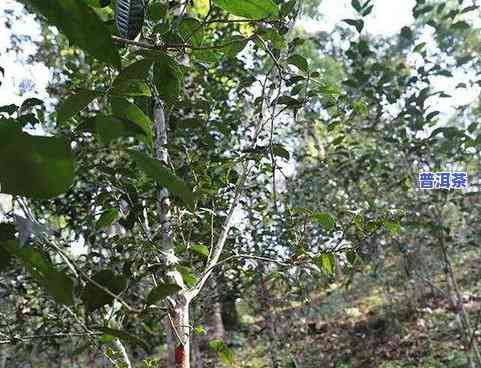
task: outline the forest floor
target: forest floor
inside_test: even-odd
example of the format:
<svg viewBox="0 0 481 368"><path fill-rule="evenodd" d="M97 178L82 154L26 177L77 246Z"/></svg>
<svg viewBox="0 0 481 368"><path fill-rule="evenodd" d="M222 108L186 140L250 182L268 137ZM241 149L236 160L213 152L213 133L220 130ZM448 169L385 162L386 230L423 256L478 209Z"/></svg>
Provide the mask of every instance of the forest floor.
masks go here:
<svg viewBox="0 0 481 368"><path fill-rule="evenodd" d="M279 308L274 310L277 339L275 347L281 367L292 368L328 367L339 368L408 368L413 367L436 368L457 368L466 367L467 359L455 314L443 292L446 288L442 276L442 269L432 275L431 285L419 295L419 284L401 277L398 263L393 259L381 278L374 278L366 272L355 276L350 288L346 288L340 283L334 283L315 295L308 304ZM476 328L474 340L481 343L481 271L479 254L467 252L454 259L455 272L463 296L464 306ZM235 367L257 368L271 367L268 342L263 330L263 321L252 321L247 329L251 333L235 351Z"/></svg>

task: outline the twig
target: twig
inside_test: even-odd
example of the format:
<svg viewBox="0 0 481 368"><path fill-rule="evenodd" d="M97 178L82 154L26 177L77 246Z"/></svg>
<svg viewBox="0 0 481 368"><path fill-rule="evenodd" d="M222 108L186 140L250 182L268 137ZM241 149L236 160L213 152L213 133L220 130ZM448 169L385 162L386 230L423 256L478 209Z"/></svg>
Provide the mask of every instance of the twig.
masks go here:
<svg viewBox="0 0 481 368"><path fill-rule="evenodd" d="M257 33L250 37L258 38L257 39L262 45L265 50L273 61L277 68L279 72L279 76L282 81L283 79L283 69L274 55L265 42Z"/></svg>
<svg viewBox="0 0 481 368"><path fill-rule="evenodd" d="M37 335L19 336L14 336L8 339L0 340L0 345L11 344L15 344L21 342L27 342L31 340L37 339L58 338L78 337L93 336L99 336L104 334L102 333L88 332L90 333L57 333Z"/></svg>
<svg viewBox="0 0 481 368"><path fill-rule="evenodd" d="M196 46L189 44L170 44L168 43L164 44L156 45L152 43L131 40L116 36L112 36L113 40L119 43L131 45L147 49L162 51L173 50L182 50L189 49L194 51L222 49L236 43L245 42L255 39L256 34L249 37L242 39L234 40L221 44L212 45L208 46Z"/></svg>

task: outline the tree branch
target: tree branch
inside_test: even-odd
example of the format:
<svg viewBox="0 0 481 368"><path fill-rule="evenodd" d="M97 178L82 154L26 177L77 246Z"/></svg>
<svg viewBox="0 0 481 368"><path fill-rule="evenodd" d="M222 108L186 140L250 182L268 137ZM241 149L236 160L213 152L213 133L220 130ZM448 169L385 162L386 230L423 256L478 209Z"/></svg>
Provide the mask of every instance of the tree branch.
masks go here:
<svg viewBox="0 0 481 368"><path fill-rule="evenodd" d="M254 39L257 37L257 33L251 36L240 40L235 40L221 44L212 45L208 46L196 46L188 44L176 44L162 43L158 45L153 43L138 41L131 40L124 38L116 36L112 36L112 38L115 42L139 47L141 48L161 51L174 50L182 50L189 49L193 51L209 50L222 49L236 43L246 42Z"/></svg>

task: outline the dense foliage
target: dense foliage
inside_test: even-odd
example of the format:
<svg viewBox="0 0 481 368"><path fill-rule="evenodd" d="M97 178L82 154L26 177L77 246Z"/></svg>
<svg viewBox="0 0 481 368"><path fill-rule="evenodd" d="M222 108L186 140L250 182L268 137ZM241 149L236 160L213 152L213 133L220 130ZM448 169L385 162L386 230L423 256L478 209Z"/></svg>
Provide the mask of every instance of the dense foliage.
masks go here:
<svg viewBox="0 0 481 368"><path fill-rule="evenodd" d="M42 63L51 70L48 101L33 97L0 107L0 191L4 199L0 229L0 368L36 366L196 367L226 365L248 367L367 367L436 366L427 357L462 366L481 367L479 347L481 306L479 293L462 290L479 288L480 197L479 178L481 137L478 102L457 104L458 91L479 92L479 8L474 1L416 1L412 10L414 21L392 36L375 36L365 31L378 0L350 1L354 16L339 23L332 32L306 33L301 22L321 18L319 1L285 0L195 0L191 1L131 0L21 0L21 12L34 14L42 36L29 63ZM428 330L429 349L402 346L401 335L415 336L426 309L441 305L453 324L447 335L456 337L448 348L436 349L433 342L443 339ZM419 190L419 172L468 172L469 183L465 189ZM359 312L362 297L382 307L382 316L361 328L363 318L352 325L352 344L372 343L367 350L347 346L342 312L371 316L372 310ZM11 38L11 49L18 52L33 40ZM20 19L7 9L4 13L12 29ZM474 274L458 276L459 264L474 268ZM10 69L0 61L0 72L6 79ZM397 365L394 356L408 360Z"/></svg>

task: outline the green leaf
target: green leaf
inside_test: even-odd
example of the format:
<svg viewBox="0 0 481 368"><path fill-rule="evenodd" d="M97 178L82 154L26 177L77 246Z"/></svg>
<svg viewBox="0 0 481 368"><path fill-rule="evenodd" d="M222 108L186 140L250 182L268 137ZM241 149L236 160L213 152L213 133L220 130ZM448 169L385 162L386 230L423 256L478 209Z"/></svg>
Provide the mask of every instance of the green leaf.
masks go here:
<svg viewBox="0 0 481 368"><path fill-rule="evenodd" d="M177 267L176 265L176 270L180 273L185 284L189 287L193 287L197 284L198 280L198 278L189 267L178 265Z"/></svg>
<svg viewBox="0 0 481 368"><path fill-rule="evenodd" d="M156 59L156 63L154 65L154 82L161 98L166 102L173 105L177 100L181 92L181 85L183 77L183 73L180 67L175 60L166 55L161 55Z"/></svg>
<svg viewBox="0 0 481 368"><path fill-rule="evenodd" d="M127 82L131 80L147 80L154 61L153 59L142 59L131 64L122 70L119 74L114 81L113 86L114 88Z"/></svg>
<svg viewBox="0 0 481 368"><path fill-rule="evenodd" d="M233 364L234 362L234 355L231 349L221 340L216 339L211 341L210 341L208 345L212 350L216 352L221 361L226 364Z"/></svg>
<svg viewBox="0 0 481 368"><path fill-rule="evenodd" d="M384 226L393 236L398 235L400 234L401 228L400 224L398 222L388 221L390 220L385 220L383 223Z"/></svg>
<svg viewBox="0 0 481 368"><path fill-rule="evenodd" d="M364 21L360 19L357 20L353 19L344 19L343 21L348 24L355 27L359 34L360 33L361 33L364 27Z"/></svg>
<svg viewBox="0 0 481 368"><path fill-rule="evenodd" d="M106 7L106 6L110 5L110 0L85 0L87 3L88 4L93 7L98 8Z"/></svg>
<svg viewBox="0 0 481 368"><path fill-rule="evenodd" d="M297 0L290 0L283 4L282 4L280 12L281 17L285 17L290 15L294 10L297 3Z"/></svg>
<svg viewBox="0 0 481 368"><path fill-rule="evenodd" d="M6 124L0 124L0 192L15 195L19 195L34 198L43 199L55 197L67 191L74 181L74 166L73 157L70 146L64 139L48 137L32 136L22 132L17 126Z"/></svg>
<svg viewBox="0 0 481 368"><path fill-rule="evenodd" d="M144 81L140 80L131 80L133 79L120 82L114 85L111 93L112 95L121 96L131 97L136 96L151 96L151 92L149 86Z"/></svg>
<svg viewBox="0 0 481 368"><path fill-rule="evenodd" d="M193 207L194 203L194 195L192 191L184 182L168 169L161 164L160 162L134 150L129 150L128 152L131 157L145 174L156 181L161 186L169 190L169 192L178 197L189 207Z"/></svg>
<svg viewBox="0 0 481 368"><path fill-rule="evenodd" d="M33 107L38 106L42 106L44 105L44 101L37 98L27 98L22 104L20 108L21 113L22 112Z"/></svg>
<svg viewBox="0 0 481 368"><path fill-rule="evenodd" d="M434 8L434 6L430 5L429 5L422 7L418 7L416 6L413 10L413 15L416 19L417 18L422 15L432 11Z"/></svg>
<svg viewBox="0 0 481 368"><path fill-rule="evenodd" d="M291 108L297 109L301 107L302 105L300 101L289 96L281 96L277 101L277 103L281 105L285 105Z"/></svg>
<svg viewBox="0 0 481 368"><path fill-rule="evenodd" d="M199 325L194 328L194 333L198 335L204 335L206 334L206 330L205 329L202 325Z"/></svg>
<svg viewBox="0 0 481 368"><path fill-rule="evenodd" d="M290 154L289 152L283 145L279 144L273 144L272 147L272 151L275 156L278 156L288 160L290 159Z"/></svg>
<svg viewBox="0 0 481 368"><path fill-rule="evenodd" d="M263 29L261 33L260 33L263 38L272 42L272 46L275 49L281 50L287 48L288 46L286 39L282 36L280 34L276 29L270 28L268 29Z"/></svg>
<svg viewBox="0 0 481 368"><path fill-rule="evenodd" d="M426 42L422 42L420 43L414 47L413 52L413 53L420 52L422 51L420 50L423 50L426 45Z"/></svg>
<svg viewBox="0 0 481 368"><path fill-rule="evenodd" d="M51 263L40 251L33 247L20 247L16 241L8 241L3 245L11 255L15 257L25 266L27 270L38 283L47 289L47 291L59 304L70 305L74 304L73 293L73 281L62 271L56 270Z"/></svg>
<svg viewBox="0 0 481 368"><path fill-rule="evenodd" d="M105 305L110 304L114 301L114 297L92 283L89 282L82 291L81 297L85 304L88 313L100 308ZM128 281L122 276L118 276L111 270L101 270L92 277L92 280L110 291L114 294L117 295L125 289Z"/></svg>
<svg viewBox="0 0 481 368"><path fill-rule="evenodd" d="M61 101L57 109L57 119L59 123L64 122L77 114L89 105L93 100L99 96L98 92L87 90L81 90L76 93L70 96L66 100Z"/></svg>
<svg viewBox="0 0 481 368"><path fill-rule="evenodd" d="M303 56L299 55L296 54L291 56L287 59L287 63L291 65L293 65L300 69L302 71L306 73L308 72L309 68L308 62Z"/></svg>
<svg viewBox="0 0 481 368"><path fill-rule="evenodd" d="M319 224L327 231L330 231L334 229L336 225L336 220L329 214L325 212L317 212L312 215L312 218Z"/></svg>
<svg viewBox="0 0 481 368"><path fill-rule="evenodd" d="M137 106L127 101L126 99L113 97L111 99L111 103L113 114L115 117L126 119L139 127L145 132L148 137L153 137L153 124L150 118Z"/></svg>
<svg viewBox="0 0 481 368"><path fill-rule="evenodd" d="M360 0L352 0L351 3L352 6L359 14L362 10L362 6L360 2Z"/></svg>
<svg viewBox="0 0 481 368"><path fill-rule="evenodd" d="M470 25L467 22L463 21L459 21L451 25L451 29L459 31L464 31L470 29Z"/></svg>
<svg viewBox="0 0 481 368"><path fill-rule="evenodd" d="M97 136L103 144L108 144L114 140L123 137L127 137L146 136L145 131L140 127L129 120L124 118L120 118L113 116L108 116L101 114L99 114L94 117L87 119L78 129L90 131Z"/></svg>
<svg viewBox="0 0 481 368"><path fill-rule="evenodd" d="M275 18L279 16L279 9L275 2L271 0L214 0L213 2L218 6L228 12L234 15L251 19L256 19Z"/></svg>
<svg viewBox="0 0 481 368"><path fill-rule="evenodd" d="M440 112L438 111L434 111L430 113L426 116L426 120L429 121L431 120L440 114Z"/></svg>
<svg viewBox="0 0 481 368"><path fill-rule="evenodd" d="M237 56L246 46L248 42L244 37L240 36L232 36L232 38L225 41L225 46L221 49L219 50L225 55L228 57L233 58Z"/></svg>
<svg viewBox="0 0 481 368"><path fill-rule="evenodd" d="M363 10L361 14L362 14L363 17L365 17L369 15L372 11L374 7L374 5L372 5L368 7Z"/></svg>
<svg viewBox="0 0 481 368"><path fill-rule="evenodd" d="M209 255L209 249L207 246L200 244L195 244L190 247L190 250L198 254L203 257L206 257L206 259Z"/></svg>
<svg viewBox="0 0 481 368"><path fill-rule="evenodd" d="M196 60L197 61L205 63L213 64L214 63L218 63L222 57L220 53L213 50L193 50L192 54Z"/></svg>
<svg viewBox="0 0 481 368"><path fill-rule="evenodd" d="M334 254L330 253L323 253L317 257L317 263L321 270L327 274L330 275L334 275L335 273L335 269L336 263Z"/></svg>
<svg viewBox="0 0 481 368"><path fill-rule="evenodd" d="M74 285L72 280L63 272L52 269L52 270L45 275L44 284L47 290L54 298L58 303L66 305L70 305L74 304L73 295L73 289Z"/></svg>
<svg viewBox="0 0 481 368"><path fill-rule="evenodd" d="M57 27L73 44L78 46L99 60L107 63L116 67L120 67L120 57L118 52L112 41L111 33L105 24L85 2L77 0L24 0L45 17L49 23Z"/></svg>
<svg viewBox="0 0 481 368"><path fill-rule="evenodd" d="M18 110L18 106L14 104L8 104L10 105L6 105L0 106L0 113L7 113L8 115L12 115Z"/></svg>
<svg viewBox="0 0 481 368"><path fill-rule="evenodd" d="M168 10L168 6L167 5L157 1L157 2L152 3L149 9L148 16L149 14L149 19L155 22L158 22L166 16Z"/></svg>
<svg viewBox="0 0 481 368"><path fill-rule="evenodd" d="M124 331L107 327L98 327L96 330L100 331L107 335L120 339L138 346L140 346L145 350L149 350L149 347L147 343L142 339L136 336Z"/></svg>
<svg viewBox="0 0 481 368"><path fill-rule="evenodd" d="M178 30L185 43L198 47L202 45L204 34L203 27L202 23L195 19L186 17L187 18L183 18L178 27Z"/></svg>
<svg viewBox="0 0 481 368"><path fill-rule="evenodd" d="M474 11L480 8L480 6L474 5L473 6L469 6L461 10L461 14L464 14L469 12Z"/></svg>
<svg viewBox="0 0 481 368"><path fill-rule="evenodd" d="M96 229L98 230L106 228L110 226L119 219L120 215L120 211L114 208L112 208L107 210L102 213L99 219L96 223Z"/></svg>
<svg viewBox="0 0 481 368"><path fill-rule="evenodd" d="M146 305L152 305L158 302L158 301L174 294L181 290L180 286L176 284L172 284L160 283L160 284L151 290L147 297Z"/></svg>

